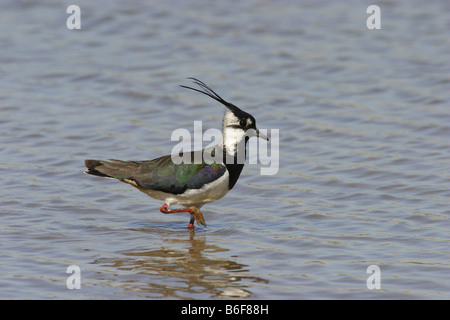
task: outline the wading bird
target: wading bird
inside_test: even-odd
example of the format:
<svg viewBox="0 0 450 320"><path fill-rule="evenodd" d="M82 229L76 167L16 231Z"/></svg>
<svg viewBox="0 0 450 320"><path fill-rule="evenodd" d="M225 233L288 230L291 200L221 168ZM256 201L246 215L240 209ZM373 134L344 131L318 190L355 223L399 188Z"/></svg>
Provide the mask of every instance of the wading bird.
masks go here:
<svg viewBox="0 0 450 320"><path fill-rule="evenodd" d="M85 173L102 177L113 178L129 184L150 196L165 202L160 209L162 213L167 214L181 212L189 212L191 216L188 228L193 229L195 220L199 224L206 225L200 208L207 203L215 201L226 195L236 183L244 166L244 161L239 161L239 154L243 151L245 160L246 145L249 138L254 136L269 140L266 136L259 132L256 126L255 118L233 104L226 101L199 79L189 78L200 88L198 89L182 85L181 87L196 91L206 95L221 103L227 108L223 119L222 140L218 145L209 149L190 152L187 158L193 160L180 163L174 163L172 155L168 155L151 160L141 161L105 160L85 160L86 169ZM219 161L206 161L204 154L215 155L219 151ZM181 209L168 209L172 205L179 205L185 207ZM197 163L194 159L201 159Z"/></svg>

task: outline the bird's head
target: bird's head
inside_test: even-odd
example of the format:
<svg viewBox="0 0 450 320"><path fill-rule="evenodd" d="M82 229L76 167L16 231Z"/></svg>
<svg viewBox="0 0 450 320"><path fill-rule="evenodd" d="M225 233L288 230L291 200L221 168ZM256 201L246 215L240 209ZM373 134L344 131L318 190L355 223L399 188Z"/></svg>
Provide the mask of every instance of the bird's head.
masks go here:
<svg viewBox="0 0 450 320"><path fill-rule="evenodd" d="M268 137L261 133L256 126L256 121L254 117L248 113L242 110L233 104L226 101L204 83L197 79L188 77L201 88L198 89L182 85L180 86L182 87L196 91L204 94L223 104L227 109L224 116L223 123L223 143L228 147L234 146L244 139L246 141L250 138L255 136L269 141Z"/></svg>

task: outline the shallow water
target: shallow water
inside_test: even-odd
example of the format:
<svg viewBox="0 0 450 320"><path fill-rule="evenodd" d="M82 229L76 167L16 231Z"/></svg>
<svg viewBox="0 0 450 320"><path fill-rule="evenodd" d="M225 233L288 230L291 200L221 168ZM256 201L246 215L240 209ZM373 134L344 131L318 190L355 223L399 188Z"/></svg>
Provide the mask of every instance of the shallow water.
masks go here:
<svg viewBox="0 0 450 320"><path fill-rule="evenodd" d="M81 30L66 29L67 8L72 2L55 0L42 2L14 1L0 4L0 176L1 182L0 207L0 299L147 299L158 298L183 299L450 299L449 265L450 127L449 3L444 1L381 2L381 30L368 30L366 25L368 1L272 1L260 0L241 2L171 1L159 2L135 1L131 3L76 1L81 9ZM203 128L220 128L224 108L208 98L180 88L179 84L189 85L188 76L199 77L224 97L255 116L260 128L279 129L279 172L274 175L260 175L261 164L246 166L235 188L225 198L202 207L208 228L199 227L193 232L187 231L188 215L163 215L159 211L162 202L150 198L124 183L83 175L85 158L150 159L169 153L176 143L169 140L174 128L193 130L193 122L203 120ZM78 265L81 272L81 290L69 290L66 285L69 265ZM381 289L367 289L368 266L377 264L381 271Z"/></svg>

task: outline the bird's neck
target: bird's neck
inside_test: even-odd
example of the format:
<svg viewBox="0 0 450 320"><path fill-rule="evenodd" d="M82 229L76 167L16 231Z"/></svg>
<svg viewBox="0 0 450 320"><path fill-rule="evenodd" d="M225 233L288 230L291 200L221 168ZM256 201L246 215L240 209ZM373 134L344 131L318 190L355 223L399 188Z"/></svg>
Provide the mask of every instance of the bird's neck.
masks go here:
<svg viewBox="0 0 450 320"><path fill-rule="evenodd" d="M223 162L226 166L229 173L229 189L231 190L237 181L243 168L246 157L246 140L245 135L240 134L237 129L231 128L227 128L223 130L223 139L222 143L223 153Z"/></svg>
<svg viewBox="0 0 450 320"><path fill-rule="evenodd" d="M246 148L247 140L245 134L242 129L230 128L223 128L223 138L221 147L223 148L224 158L224 163L235 164L244 164L246 157Z"/></svg>

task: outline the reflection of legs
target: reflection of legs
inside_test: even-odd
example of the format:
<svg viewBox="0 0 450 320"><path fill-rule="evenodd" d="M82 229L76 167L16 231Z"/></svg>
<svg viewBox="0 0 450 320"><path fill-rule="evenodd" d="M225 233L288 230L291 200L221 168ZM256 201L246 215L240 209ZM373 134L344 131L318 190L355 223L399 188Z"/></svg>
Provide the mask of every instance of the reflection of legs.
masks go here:
<svg viewBox="0 0 450 320"><path fill-rule="evenodd" d="M196 207L192 206L188 208L180 209L175 209L171 210L167 209L168 205L165 203L162 207L161 205L160 211L165 214L175 213L184 212L188 212L191 214L191 218L190 222L188 226L189 230L194 228L194 221L197 221L198 224L202 224L206 226L203 216L200 210Z"/></svg>

